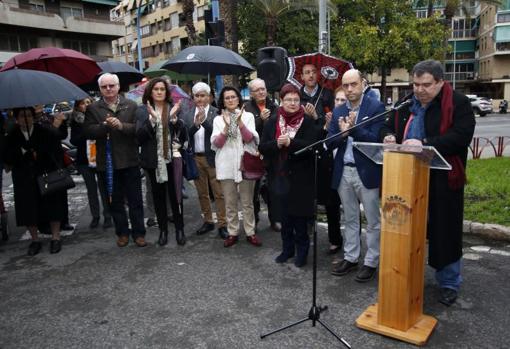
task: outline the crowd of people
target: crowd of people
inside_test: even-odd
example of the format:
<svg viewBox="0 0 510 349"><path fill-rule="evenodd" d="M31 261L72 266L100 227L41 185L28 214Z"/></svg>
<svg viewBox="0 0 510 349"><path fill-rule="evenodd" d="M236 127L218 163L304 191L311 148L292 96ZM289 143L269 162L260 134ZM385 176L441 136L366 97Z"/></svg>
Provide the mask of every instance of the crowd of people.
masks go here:
<svg viewBox="0 0 510 349"><path fill-rule="evenodd" d="M310 246L309 229L316 216L315 198L325 207L329 242L328 253L332 255L342 250L344 258L333 263L331 273L338 277L356 270L355 281L366 282L374 278L379 262L381 169L353 146L353 142L379 142L434 146L452 165L453 171L431 171L428 224L429 263L435 270L441 293L440 302L449 305L455 301L461 282L463 192L467 151L474 129L474 116L467 98L453 90L445 80L440 62L429 60L418 63L413 70L413 91L410 106L360 127L356 125L385 111L385 107L372 93L360 71L352 68L343 74L341 86L334 92L320 86L317 67L306 63L302 69L302 88L286 83L279 92L279 104L270 99L264 80L257 78L248 83L251 99L245 104L237 87L225 86L214 100L210 86L201 81L192 86L193 109L185 110L172 99L168 80L156 77L147 83L141 106L121 96L118 76L104 73L98 80L101 96L97 102L87 99L76 102L70 123L71 142L77 146L77 167L85 182L92 219L90 229L99 227L102 207L103 229L114 227L119 248L128 246L130 239L139 247L146 246L141 167L145 174L160 234L157 243L162 246L168 244L169 222L173 222L177 245L186 245L186 232L183 211L183 178L190 161L194 162L198 173L194 182L203 219L195 234L202 235L214 230L213 207L216 214L216 227L226 249L238 243L241 229L250 245L261 247L262 241L257 232L262 198L267 203L270 228L281 233L282 247L275 263L284 263L293 257L296 268L306 265ZM41 194L37 181L38 176L64 167L61 140L67 137L67 127L60 116L49 122L40 122L35 108L20 108L12 111L16 124L2 141L4 169L12 171L17 226L27 226L32 238L27 254L34 256L42 249L37 227L46 222L52 234L50 253L58 253L62 247L60 235L61 225L66 224L67 208L66 190L61 190L51 194ZM343 136L333 138L320 148L316 174L312 152L295 153L317 141L339 133ZM366 254L362 258L361 239L360 203L366 218ZM249 162L263 167L265 173L256 177L248 169ZM342 233L340 229L341 206L346 223ZM320 179L316 187L312 184L316 175ZM242 212L242 229L238 209L240 204Z"/></svg>

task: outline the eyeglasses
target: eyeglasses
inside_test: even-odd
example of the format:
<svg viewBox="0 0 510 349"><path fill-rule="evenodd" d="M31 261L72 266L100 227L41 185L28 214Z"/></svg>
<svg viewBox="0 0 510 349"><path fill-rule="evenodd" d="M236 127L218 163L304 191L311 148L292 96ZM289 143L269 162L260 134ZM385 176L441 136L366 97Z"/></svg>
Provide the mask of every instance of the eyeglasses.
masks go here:
<svg viewBox="0 0 510 349"><path fill-rule="evenodd" d="M225 95L224 100L233 100L238 98L238 96L234 95L230 96L226 96Z"/></svg>
<svg viewBox="0 0 510 349"><path fill-rule="evenodd" d="M284 98L283 101L285 103L292 104L296 104L300 103L300 99L290 99L290 98L288 99Z"/></svg>
<svg viewBox="0 0 510 349"><path fill-rule="evenodd" d="M263 92L267 90L266 89L265 87L261 87L256 89L251 90L251 92L255 93L259 92Z"/></svg>
<svg viewBox="0 0 510 349"><path fill-rule="evenodd" d="M100 88L103 89L112 89L116 87L118 85L116 84L109 84L105 85L101 85Z"/></svg>
<svg viewBox="0 0 510 349"><path fill-rule="evenodd" d="M194 97L199 98L204 97L208 97L209 95L204 93L200 93L198 94L194 94Z"/></svg>

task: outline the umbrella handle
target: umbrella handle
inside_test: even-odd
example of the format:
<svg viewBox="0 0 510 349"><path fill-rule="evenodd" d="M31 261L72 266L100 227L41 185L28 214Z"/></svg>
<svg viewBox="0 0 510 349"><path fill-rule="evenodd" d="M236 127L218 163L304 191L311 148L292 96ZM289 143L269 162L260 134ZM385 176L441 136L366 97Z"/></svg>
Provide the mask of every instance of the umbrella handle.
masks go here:
<svg viewBox="0 0 510 349"><path fill-rule="evenodd" d="M314 110L316 108L317 104L321 97L321 95L323 91L323 86L321 86L321 87L318 98L317 99L315 102L314 106Z"/></svg>

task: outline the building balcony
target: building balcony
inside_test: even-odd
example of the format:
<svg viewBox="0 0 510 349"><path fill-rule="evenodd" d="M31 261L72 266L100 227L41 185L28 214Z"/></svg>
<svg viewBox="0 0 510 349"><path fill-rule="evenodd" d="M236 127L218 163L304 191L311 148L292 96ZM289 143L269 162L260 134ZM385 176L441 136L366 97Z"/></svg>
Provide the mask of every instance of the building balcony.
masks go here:
<svg viewBox="0 0 510 349"><path fill-rule="evenodd" d="M445 74L444 72L445 78L445 80L449 81L453 81L455 76L455 81L473 81L476 77L476 73L474 72L459 72L455 73L451 72L446 72Z"/></svg>
<svg viewBox="0 0 510 349"><path fill-rule="evenodd" d="M23 27L41 29L72 33L91 34L105 36L111 39L121 37L125 35L124 24L109 21L108 18L87 16L81 17L75 17L69 16L64 19L61 15L57 13L43 12L20 8L16 5L3 3L0 3L0 24Z"/></svg>

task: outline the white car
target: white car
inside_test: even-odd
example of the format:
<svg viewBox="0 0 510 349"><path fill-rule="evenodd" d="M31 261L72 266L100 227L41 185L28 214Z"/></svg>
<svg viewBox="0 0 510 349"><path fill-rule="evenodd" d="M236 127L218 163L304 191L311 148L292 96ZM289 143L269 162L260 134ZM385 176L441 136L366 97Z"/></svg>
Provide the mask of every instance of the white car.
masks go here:
<svg viewBox="0 0 510 349"><path fill-rule="evenodd" d="M473 110L474 113L480 115L480 117L484 117L484 116L493 112L492 101L492 99L489 99L485 97L479 97L476 95L466 95L469 99L471 103Z"/></svg>

